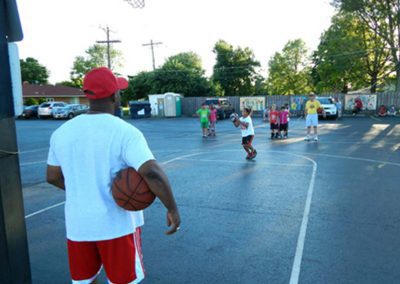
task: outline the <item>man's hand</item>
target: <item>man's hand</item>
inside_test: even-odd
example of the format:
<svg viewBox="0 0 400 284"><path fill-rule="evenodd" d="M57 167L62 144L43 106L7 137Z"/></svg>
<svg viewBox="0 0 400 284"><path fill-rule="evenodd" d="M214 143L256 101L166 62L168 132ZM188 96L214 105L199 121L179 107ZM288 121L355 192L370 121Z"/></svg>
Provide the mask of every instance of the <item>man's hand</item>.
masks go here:
<svg viewBox="0 0 400 284"><path fill-rule="evenodd" d="M180 222L180 218L176 203L167 176L156 161L150 160L145 163L139 168L138 172L144 179L147 183L151 191L159 198L166 208L168 210L167 215L167 225L171 227L166 233L168 235L175 233L179 228Z"/></svg>
<svg viewBox="0 0 400 284"><path fill-rule="evenodd" d="M168 211L167 214L167 226L171 227L170 228L169 230L164 233L167 235L171 235L178 231L180 228L180 216L178 211L176 210L174 211Z"/></svg>

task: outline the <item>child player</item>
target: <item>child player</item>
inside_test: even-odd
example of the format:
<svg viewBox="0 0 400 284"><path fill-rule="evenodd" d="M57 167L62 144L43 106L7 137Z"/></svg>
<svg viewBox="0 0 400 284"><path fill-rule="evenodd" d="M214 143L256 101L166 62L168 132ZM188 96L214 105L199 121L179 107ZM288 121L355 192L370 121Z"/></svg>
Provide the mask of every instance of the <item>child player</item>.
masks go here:
<svg viewBox="0 0 400 284"><path fill-rule="evenodd" d="M216 136L216 132L217 114L217 110L214 105L215 104L211 104L210 107L210 114L209 118L210 122L210 127L209 125L210 133L207 135L212 136Z"/></svg>
<svg viewBox="0 0 400 284"><path fill-rule="evenodd" d="M305 141L310 141L311 137L311 127L313 127L314 131L314 136L313 141L318 141L317 131L318 123L318 111L321 110L325 118L326 115L325 112L321 106L320 102L315 98L315 94L310 94L309 96L309 100L306 102L305 109L306 120L307 134Z"/></svg>
<svg viewBox="0 0 400 284"><path fill-rule="evenodd" d="M252 142L254 138L254 134L255 134L251 116L251 109L249 108L244 108L243 112L242 113L242 117L238 118L238 114L233 114L231 115L231 119L236 127L240 127L242 136L242 145L244 149L247 153L246 159L253 159L257 156L257 152L252 145Z"/></svg>
<svg viewBox="0 0 400 284"><path fill-rule="evenodd" d="M279 126L278 121L279 117L279 113L276 109L276 105L274 104L273 104L269 113L269 117L271 133L271 139L278 138L279 132L278 134Z"/></svg>
<svg viewBox="0 0 400 284"><path fill-rule="evenodd" d="M281 110L279 113L279 136L282 138L286 139L288 136L288 130L289 116L290 116L289 112L284 105L283 107L282 105ZM283 131L283 135L282 137L282 133Z"/></svg>
<svg viewBox="0 0 400 284"><path fill-rule="evenodd" d="M203 138L207 137L208 135L209 121L210 111L208 107L205 103L203 103L200 109L198 109L196 113L199 117L202 130Z"/></svg>

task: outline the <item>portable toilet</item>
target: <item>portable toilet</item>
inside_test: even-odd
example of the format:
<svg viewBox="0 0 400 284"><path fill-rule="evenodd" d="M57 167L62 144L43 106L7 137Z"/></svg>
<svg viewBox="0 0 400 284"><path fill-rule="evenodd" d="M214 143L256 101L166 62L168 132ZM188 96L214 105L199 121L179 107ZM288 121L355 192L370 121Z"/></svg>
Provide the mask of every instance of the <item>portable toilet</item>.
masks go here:
<svg viewBox="0 0 400 284"><path fill-rule="evenodd" d="M178 95L175 97L176 101L176 116L178 116L178 117L182 115L182 97L179 95Z"/></svg>
<svg viewBox="0 0 400 284"><path fill-rule="evenodd" d="M168 93L170 94L166 94L164 98L165 112L164 110L165 117L175 117L177 116L176 105L176 97L174 94Z"/></svg>

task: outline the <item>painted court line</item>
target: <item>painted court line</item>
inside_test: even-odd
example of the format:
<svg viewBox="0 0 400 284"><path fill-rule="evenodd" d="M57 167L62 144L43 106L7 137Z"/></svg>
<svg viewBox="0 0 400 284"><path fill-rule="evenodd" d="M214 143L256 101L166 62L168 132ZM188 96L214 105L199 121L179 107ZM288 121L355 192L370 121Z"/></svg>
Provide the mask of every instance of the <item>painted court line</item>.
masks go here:
<svg viewBox="0 0 400 284"><path fill-rule="evenodd" d="M31 165L40 164L47 163L47 160L43 160L34 162L21 163L20 166L27 166Z"/></svg>
<svg viewBox="0 0 400 284"><path fill-rule="evenodd" d="M295 255L292 267L291 275L290 280L290 284L298 284L300 273L306 235L312 200L314 189L316 175L317 169L317 163L312 159L302 155L284 152L285 151L270 151L259 151L262 152L272 152L291 155L308 160L312 163L313 169L307 195L302 221L298 238L297 243ZM196 152L189 154L184 155L165 161L160 164L165 165L171 163L178 160L193 160L200 161L197 159L190 159L190 157L201 155L207 152ZM42 209L25 216L25 219L27 219L34 216L65 204L65 201L58 203L53 205ZM233 162L228 160L202 160L209 162L209 161L216 162L214 161L225 162ZM219 152L227 152L240 151L242 150L223 150ZM297 164L303 167L308 165L303 165Z"/></svg>
<svg viewBox="0 0 400 284"><path fill-rule="evenodd" d="M25 219L27 219L31 217L41 213L49 210L60 206L66 203L65 202L65 201L58 203L53 205L37 211L32 213L25 216Z"/></svg>
<svg viewBox="0 0 400 284"><path fill-rule="evenodd" d="M58 203L48 207L42 209L34 212L25 216L25 219L27 219L34 216L47 211L65 204L65 201ZM166 161L161 163L161 165L165 165L174 161L178 160L182 158L189 157L197 155L204 154L201 152L196 152L198 153L194 153L180 156ZM46 162L45 160L44 162Z"/></svg>
<svg viewBox="0 0 400 284"><path fill-rule="evenodd" d="M196 159L186 158L182 158L178 160L185 161L190 161L205 162L209 162L214 163L212 162L221 163L231 163L240 164L247 163L251 163L251 161L236 161L232 160L212 159ZM254 160L253 162L258 165L265 165L274 166L278 165L281 166L300 167L311 167L311 165L305 164L282 163L277 162L271 163L265 163L257 161Z"/></svg>

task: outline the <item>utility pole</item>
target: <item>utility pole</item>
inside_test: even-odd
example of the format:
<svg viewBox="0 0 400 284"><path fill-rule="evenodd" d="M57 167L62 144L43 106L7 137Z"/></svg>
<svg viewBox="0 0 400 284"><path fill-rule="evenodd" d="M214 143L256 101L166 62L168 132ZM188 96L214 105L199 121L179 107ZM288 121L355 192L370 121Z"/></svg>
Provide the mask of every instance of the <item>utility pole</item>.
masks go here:
<svg viewBox="0 0 400 284"><path fill-rule="evenodd" d="M8 47L8 43L22 40L23 36L22 30L19 19L17 5L15 0L0 0L0 115L0 228L0 283L15 284L31 284L31 277L27 238L25 222L21 181L20 177L19 152L17 143L12 81Z"/></svg>
<svg viewBox="0 0 400 284"><path fill-rule="evenodd" d="M113 43L119 43L122 41L118 40L110 40L110 30L108 26L107 25L106 30L107 40L99 41L95 41L98 43L106 43L107 45L107 60L108 68L111 69L111 61L110 48L110 44Z"/></svg>
<svg viewBox="0 0 400 284"><path fill-rule="evenodd" d="M153 42L153 40L151 40L150 43L144 44L141 45L144 46L151 46L152 57L153 71L155 70L155 62L154 47L156 45L160 45L163 43L161 42Z"/></svg>

